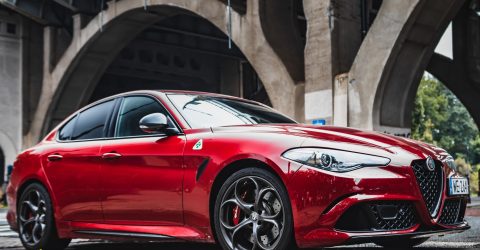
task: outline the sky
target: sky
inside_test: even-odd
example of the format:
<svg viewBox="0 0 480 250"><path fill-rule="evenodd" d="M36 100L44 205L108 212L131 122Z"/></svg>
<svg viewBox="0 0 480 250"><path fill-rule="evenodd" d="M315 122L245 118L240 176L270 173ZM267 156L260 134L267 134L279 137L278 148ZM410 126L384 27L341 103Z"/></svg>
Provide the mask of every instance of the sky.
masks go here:
<svg viewBox="0 0 480 250"><path fill-rule="evenodd" d="M452 27L451 22L450 24L443 35L435 50L435 52L439 53L452 59L453 59L452 46Z"/></svg>

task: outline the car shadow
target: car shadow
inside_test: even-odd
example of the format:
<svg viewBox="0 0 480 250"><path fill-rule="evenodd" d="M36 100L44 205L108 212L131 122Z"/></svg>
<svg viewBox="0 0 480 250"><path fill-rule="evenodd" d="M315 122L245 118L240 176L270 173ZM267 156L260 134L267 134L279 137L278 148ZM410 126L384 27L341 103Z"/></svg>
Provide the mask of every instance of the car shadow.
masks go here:
<svg viewBox="0 0 480 250"><path fill-rule="evenodd" d="M111 249L120 250L131 250L135 249L150 250L156 250L160 249L165 250L193 250L191 249L200 250L222 250L218 245L209 244L187 243L156 243L114 242L99 242L97 243L89 243L77 244L72 247L67 248L70 250L107 250ZM381 249L381 247L359 246L338 246L340 247L328 248L319 248L322 249L331 249L360 250L376 250ZM439 248L431 247L420 247L413 248L382 248L385 249L422 249L433 250ZM474 249L472 248L441 248L444 249ZM314 250L312 249L306 249L309 250Z"/></svg>

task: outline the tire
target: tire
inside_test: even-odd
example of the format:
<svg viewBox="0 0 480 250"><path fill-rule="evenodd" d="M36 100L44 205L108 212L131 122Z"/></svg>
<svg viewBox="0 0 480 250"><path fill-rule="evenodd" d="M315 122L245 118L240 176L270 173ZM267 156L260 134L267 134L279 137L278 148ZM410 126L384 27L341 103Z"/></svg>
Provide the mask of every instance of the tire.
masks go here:
<svg viewBox="0 0 480 250"><path fill-rule="evenodd" d="M293 226L292 211L287 192L283 184L276 176L265 170L257 168L246 168L232 174L223 184L218 193L215 203L213 216L213 220L215 231L217 241L223 249L251 249L255 246L256 249L269 249L276 250L291 249L295 248L293 233Z"/></svg>
<svg viewBox="0 0 480 250"><path fill-rule="evenodd" d="M43 186L37 183L33 183L26 187L20 196L17 207L17 220L19 228L19 237L24 247L29 250L40 249L46 250L55 249L65 249L71 241L70 239L61 239L58 237L53 214L53 208L49 194Z"/></svg>
<svg viewBox="0 0 480 250"><path fill-rule="evenodd" d="M375 244L387 248L409 248L420 245L421 244L425 242L430 238L428 237L424 238L415 238L395 239L388 239L376 241Z"/></svg>

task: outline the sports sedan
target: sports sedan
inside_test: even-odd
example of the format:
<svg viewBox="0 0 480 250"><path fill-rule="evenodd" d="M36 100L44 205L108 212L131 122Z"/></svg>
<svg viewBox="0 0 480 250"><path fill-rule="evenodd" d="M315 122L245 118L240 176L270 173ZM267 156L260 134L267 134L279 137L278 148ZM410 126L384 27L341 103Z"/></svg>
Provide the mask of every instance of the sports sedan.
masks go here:
<svg viewBox="0 0 480 250"><path fill-rule="evenodd" d="M9 209L7 218L12 229L17 230L26 249L64 249L72 238L100 238L114 240L184 241L218 243L223 249L290 249L294 247L321 247L372 241L383 246L415 246L432 236L462 231L470 228L464 218L469 189L467 179L457 173L452 157L442 149L416 141L384 134L339 127L303 125L260 103L223 95L181 91L138 91L113 96L96 102L71 115L37 145L21 153L16 160L8 192Z"/></svg>

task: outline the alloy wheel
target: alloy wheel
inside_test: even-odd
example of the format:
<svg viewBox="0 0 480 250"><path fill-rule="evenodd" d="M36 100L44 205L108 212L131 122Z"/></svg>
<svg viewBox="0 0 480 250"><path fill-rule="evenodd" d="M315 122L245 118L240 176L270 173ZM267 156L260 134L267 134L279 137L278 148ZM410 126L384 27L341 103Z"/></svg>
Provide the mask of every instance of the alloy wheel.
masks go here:
<svg viewBox="0 0 480 250"><path fill-rule="evenodd" d="M231 249L263 249L268 250L275 249L281 238L284 230L285 220L285 214L283 205L279 194L272 184L265 179L255 176L246 176L232 183L227 189L222 198L220 208L219 219L221 226L222 236Z"/></svg>
<svg viewBox="0 0 480 250"><path fill-rule="evenodd" d="M46 223L47 209L45 197L36 189L31 189L28 193L23 199L20 203L19 216L19 226L20 236L24 242L28 245L33 246L37 245L40 241L45 233Z"/></svg>

